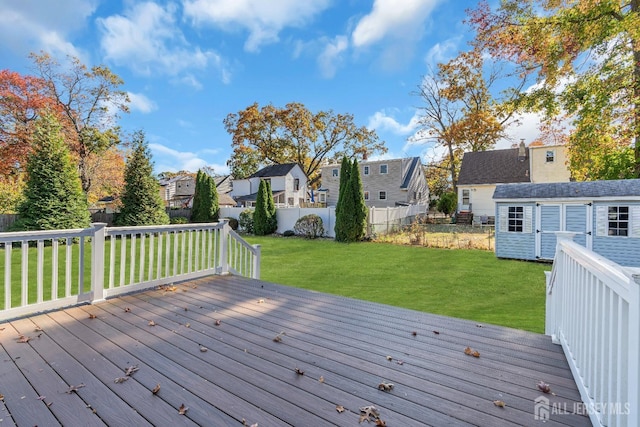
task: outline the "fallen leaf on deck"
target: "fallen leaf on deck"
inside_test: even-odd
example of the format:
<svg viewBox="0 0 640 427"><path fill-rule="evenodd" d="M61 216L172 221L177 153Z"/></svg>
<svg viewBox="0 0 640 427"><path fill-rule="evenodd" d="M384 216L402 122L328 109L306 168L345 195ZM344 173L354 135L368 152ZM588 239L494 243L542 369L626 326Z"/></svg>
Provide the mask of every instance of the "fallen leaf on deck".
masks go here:
<svg viewBox="0 0 640 427"><path fill-rule="evenodd" d="M208 350L205 346L201 346L200 348L200 352L207 352Z"/></svg>
<svg viewBox="0 0 640 427"><path fill-rule="evenodd" d="M472 356L478 358L480 357L480 353L476 350L475 349L472 353Z"/></svg>
<svg viewBox="0 0 640 427"><path fill-rule="evenodd" d="M66 392L67 394L71 394L73 392L77 392L78 389L85 387L86 386L82 383L79 384L74 386L73 385L69 387L69 388Z"/></svg>
<svg viewBox="0 0 640 427"><path fill-rule="evenodd" d="M114 383L123 383L129 379L130 378L126 376L124 377L119 377L114 380Z"/></svg>
<svg viewBox="0 0 640 427"><path fill-rule="evenodd" d="M484 326L481 324L476 324L476 327L482 328Z"/></svg>
<svg viewBox="0 0 640 427"><path fill-rule="evenodd" d="M345 408L341 405L337 405L336 407L336 411L339 413L343 413L345 410Z"/></svg>
<svg viewBox="0 0 640 427"><path fill-rule="evenodd" d="M139 369L138 365L134 365L127 367L125 370L125 374L126 376L130 376L134 373L139 370Z"/></svg>
<svg viewBox="0 0 640 427"><path fill-rule="evenodd" d="M464 351L465 354L467 355L471 355L472 351L472 349L471 348L467 346Z"/></svg>
<svg viewBox="0 0 640 427"><path fill-rule="evenodd" d="M18 343L28 343L31 338L27 336L22 335L21 334L17 340Z"/></svg>
<svg viewBox="0 0 640 427"><path fill-rule="evenodd" d="M215 322L216 327L217 326L221 325L221 320L217 319Z"/></svg>
<svg viewBox="0 0 640 427"><path fill-rule="evenodd" d="M542 381L539 381L537 384L538 389L544 393L550 393L551 391L550 385Z"/></svg>
<svg viewBox="0 0 640 427"><path fill-rule="evenodd" d="M125 307L124 310L125 313L131 312L131 309L129 307Z"/></svg>
<svg viewBox="0 0 640 427"><path fill-rule="evenodd" d="M177 287L171 284L167 285L159 285L157 289L161 291L168 292L173 292L177 290Z"/></svg>
<svg viewBox="0 0 640 427"><path fill-rule="evenodd" d="M480 353L476 350L471 349L470 347L466 347L464 351L465 354L468 355L478 358L480 357Z"/></svg>
<svg viewBox="0 0 640 427"><path fill-rule="evenodd" d="M258 301L259 305L260 303L264 303L266 301L263 299L259 299Z"/></svg>
<svg viewBox="0 0 640 427"><path fill-rule="evenodd" d="M412 336L417 336L417 331L412 331Z"/></svg>
<svg viewBox="0 0 640 427"><path fill-rule="evenodd" d="M3 401L4 399L4 395L2 394L0 394L0 401Z"/></svg>
<svg viewBox="0 0 640 427"><path fill-rule="evenodd" d="M276 335L273 339L274 342L281 342L282 340L282 336L286 334L285 333L284 331Z"/></svg>
<svg viewBox="0 0 640 427"><path fill-rule="evenodd" d="M153 391L151 391L153 395L155 395L159 392L161 388L160 384L158 384L151 390Z"/></svg>
<svg viewBox="0 0 640 427"><path fill-rule="evenodd" d="M498 407L504 408L506 405L504 401L500 400L497 400L493 401L494 405Z"/></svg>
<svg viewBox="0 0 640 427"><path fill-rule="evenodd" d="M194 289L195 289L199 286L197 285L192 285L191 287Z"/></svg>
<svg viewBox="0 0 640 427"><path fill-rule="evenodd" d="M405 363L401 360L397 360L396 362L398 365L402 365Z"/></svg>
<svg viewBox="0 0 640 427"><path fill-rule="evenodd" d="M390 383L382 382L378 385L378 389L382 391L389 392L394 388L394 384Z"/></svg>
<svg viewBox="0 0 640 427"><path fill-rule="evenodd" d="M188 407L187 407L183 404L182 403L179 409L179 415L185 415L188 410Z"/></svg>
<svg viewBox="0 0 640 427"><path fill-rule="evenodd" d="M190 328L191 324L190 326L190 323L186 323L185 326L185 327Z"/></svg>
<svg viewBox="0 0 640 427"><path fill-rule="evenodd" d="M375 422L375 425L378 427L386 427L386 422L381 419L378 418Z"/></svg>
<svg viewBox="0 0 640 427"><path fill-rule="evenodd" d="M394 359L390 356L386 356L386 360L389 361L393 360Z"/></svg>
<svg viewBox="0 0 640 427"><path fill-rule="evenodd" d="M359 423L361 423L366 420L367 422L379 420L379 412L375 406L371 405L369 406L361 407L360 410L361 415L360 413Z"/></svg>
<svg viewBox="0 0 640 427"><path fill-rule="evenodd" d="M148 322L149 327L150 326L154 326L156 325L155 321L151 320Z"/></svg>
<svg viewBox="0 0 640 427"><path fill-rule="evenodd" d="M43 332L43 329L38 326L36 326L34 330L34 332Z"/></svg>
<svg viewBox="0 0 640 427"><path fill-rule="evenodd" d="M89 319L96 319L97 317L97 315L93 314L89 314Z"/></svg>
<svg viewBox="0 0 640 427"><path fill-rule="evenodd" d="M46 399L46 396L38 396L37 400L38 400L42 401Z"/></svg>
<svg viewBox="0 0 640 427"><path fill-rule="evenodd" d="M441 334L440 333L439 331L435 330L433 330L433 333L437 335Z"/></svg>
<svg viewBox="0 0 640 427"><path fill-rule="evenodd" d="M184 307L184 311L188 311L188 307Z"/></svg>
<svg viewBox="0 0 640 427"><path fill-rule="evenodd" d="M318 381L321 383L324 383L324 377L322 376L320 376Z"/></svg>
<svg viewBox="0 0 640 427"><path fill-rule="evenodd" d="M303 371L299 368L296 367L295 370L296 374L300 375L304 375L304 371Z"/></svg>

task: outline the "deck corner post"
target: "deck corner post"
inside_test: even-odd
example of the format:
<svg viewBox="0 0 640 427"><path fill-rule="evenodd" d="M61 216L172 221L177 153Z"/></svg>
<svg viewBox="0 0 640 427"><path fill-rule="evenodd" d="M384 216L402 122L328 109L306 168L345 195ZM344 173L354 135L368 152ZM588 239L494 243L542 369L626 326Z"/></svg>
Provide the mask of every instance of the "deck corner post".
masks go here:
<svg viewBox="0 0 640 427"><path fill-rule="evenodd" d="M260 275L261 255L261 245L257 244L253 245L253 247L255 250L255 255L253 259L254 264L253 267L253 273L252 278L255 279L260 279Z"/></svg>
<svg viewBox="0 0 640 427"><path fill-rule="evenodd" d="M629 405L629 412L627 420L628 425L639 425L640 421L640 360L637 353L640 352L640 274L631 274L631 302L629 305L629 324L628 359L629 363L628 374L628 398L629 402L621 402Z"/></svg>
<svg viewBox="0 0 640 427"><path fill-rule="evenodd" d="M105 267L104 263L105 245L105 231L106 223L92 223L93 234L92 239L91 272L91 303L98 302L104 300L104 275Z"/></svg>

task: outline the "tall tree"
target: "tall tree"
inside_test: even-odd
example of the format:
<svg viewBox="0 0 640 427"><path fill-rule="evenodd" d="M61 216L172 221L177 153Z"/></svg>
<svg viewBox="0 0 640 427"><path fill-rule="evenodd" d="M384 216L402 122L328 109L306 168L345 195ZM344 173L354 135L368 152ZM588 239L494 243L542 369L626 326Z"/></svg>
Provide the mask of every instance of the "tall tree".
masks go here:
<svg viewBox="0 0 640 427"><path fill-rule="evenodd" d="M330 110L312 113L301 103L289 103L283 109L270 105L262 107L255 103L240 112L230 114L223 120L227 132L232 135L233 153L228 163L235 178L244 178L257 171L261 165L268 164L299 163L310 180L311 185L318 181L320 168L324 161L329 158L339 158L345 155L352 157L362 157L368 154L387 152L384 143L379 141L375 131L355 125L353 116L349 114L337 114Z"/></svg>
<svg viewBox="0 0 640 427"><path fill-rule="evenodd" d="M124 184L125 158L127 154L115 146L109 148L100 154L94 153L87 158L86 165L86 169L91 179L92 184L86 196L90 205L103 197L112 196L117 199L123 190Z"/></svg>
<svg viewBox="0 0 640 427"><path fill-rule="evenodd" d="M265 180L266 187L266 191L267 199L266 197L269 232L270 233L275 233L277 229L277 210L275 204L274 198L273 197L273 193L270 180Z"/></svg>
<svg viewBox="0 0 640 427"><path fill-rule="evenodd" d="M20 230L47 230L81 228L88 227L90 223L90 217L86 197L82 190L80 180L67 146L61 133L61 127L53 115L45 114L36 121L33 138L34 142L34 150L29 156L26 167L27 171L27 180L23 200L18 209L19 220L14 224L14 228Z"/></svg>
<svg viewBox="0 0 640 427"><path fill-rule="evenodd" d="M39 54L32 53L30 56L34 63L37 75L45 82L44 94L48 97L54 99L62 118L62 123L72 151L76 155L83 189L88 194L93 183L88 164L92 155L99 155L109 148L120 143L120 130L116 123L119 112L128 112L128 94L120 88L125 82L104 65L89 68L76 57L68 57L69 67L62 65L48 54L43 52Z"/></svg>
<svg viewBox="0 0 640 427"><path fill-rule="evenodd" d="M273 197L270 191L270 187L267 180L261 180L259 186L257 196L255 209L253 215L253 230L256 235L267 235L276 232L272 225L274 224L273 217L275 214L275 207L273 208L274 213L269 205L273 205Z"/></svg>
<svg viewBox="0 0 640 427"><path fill-rule="evenodd" d="M624 152L631 148L634 153L634 176L640 177L640 1L600 0L549 1L545 0L502 0L494 12L484 0L470 15L470 21L477 31L476 44L494 57L512 61L522 74L529 74L537 77L537 85L522 94L514 105L519 108L544 112L549 119L564 115L574 125L569 137L570 168L575 179L596 179L612 169L603 163L609 157L614 163L625 157Z"/></svg>
<svg viewBox="0 0 640 427"><path fill-rule="evenodd" d="M0 214L15 214L23 198L23 193L25 186L24 178L27 173L16 173L14 174L0 175Z"/></svg>
<svg viewBox="0 0 640 427"><path fill-rule="evenodd" d="M365 202L360 170L357 159L354 159L352 166L352 170L349 179L349 184L352 189L354 200L354 210L352 230L350 234L350 239L353 241L358 241L363 239L366 234L366 229L368 210Z"/></svg>
<svg viewBox="0 0 640 427"><path fill-rule="evenodd" d="M167 214L161 197L159 184L153 175L153 168L149 149L143 131L136 131L133 136L131 144L131 152L127 161L124 178L125 182L124 189L120 199L121 203L120 211L115 218L115 224L123 226L161 225L169 223L169 218Z"/></svg>
<svg viewBox="0 0 640 427"><path fill-rule="evenodd" d="M336 241L348 241L349 214L347 214L349 207L347 200L350 197L343 195L349 186L352 168L351 161L345 156L343 156L341 166L339 180L339 191L335 211L336 221L334 227Z"/></svg>
<svg viewBox="0 0 640 427"><path fill-rule="evenodd" d="M206 223L218 221L219 210L217 190L213 178L203 171L199 170L196 177L196 183L191 216L191 221L197 223Z"/></svg>
<svg viewBox="0 0 640 427"><path fill-rule="evenodd" d="M519 91L525 82L524 78L519 80L519 87L495 95L491 92L506 79L513 76L497 63L485 64L481 51L475 49L468 52L463 52L447 63L438 65L438 69L423 77L418 93L424 103L420 110L422 114L420 120L421 127L412 140L430 142L444 150L444 161L439 162L449 167L450 180L455 191L457 187L458 173L462 157L465 151L481 151L492 148L497 141L505 136L505 129L513 116L514 110L506 108L509 102Z"/></svg>

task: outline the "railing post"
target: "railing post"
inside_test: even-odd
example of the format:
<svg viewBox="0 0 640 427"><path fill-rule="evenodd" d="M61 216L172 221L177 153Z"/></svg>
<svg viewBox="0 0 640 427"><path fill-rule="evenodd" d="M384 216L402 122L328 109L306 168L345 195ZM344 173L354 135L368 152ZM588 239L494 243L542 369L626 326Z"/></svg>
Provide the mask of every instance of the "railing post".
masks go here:
<svg viewBox="0 0 640 427"><path fill-rule="evenodd" d="M252 278L255 279L260 279L261 251L261 245L257 244L252 246L255 250L255 252L253 260L253 273Z"/></svg>
<svg viewBox="0 0 640 427"><path fill-rule="evenodd" d="M628 389L628 398L629 412L627 421L627 425L632 426L639 425L640 421L640 361L638 357L640 349L640 274L632 274L631 292L629 306L629 320L628 355L628 379L627 383ZM624 405L625 402L619 402Z"/></svg>
<svg viewBox="0 0 640 427"><path fill-rule="evenodd" d="M104 300L104 278L105 264L104 260L105 250L105 231L106 223L92 223L93 233L92 239L91 272L91 287L92 291L91 300L92 303Z"/></svg>
<svg viewBox="0 0 640 427"><path fill-rule="evenodd" d="M545 271L546 292L545 315L545 335L553 337L555 334L555 295L553 292L552 284L552 280L556 280L551 271ZM557 258L554 262L557 262Z"/></svg>
<svg viewBox="0 0 640 427"><path fill-rule="evenodd" d="M227 220L222 220L223 226L221 230L220 243L220 248L219 252L220 256L219 262L220 270L220 274L229 274L228 260L229 252L228 254L229 240L229 231L231 228L229 225Z"/></svg>

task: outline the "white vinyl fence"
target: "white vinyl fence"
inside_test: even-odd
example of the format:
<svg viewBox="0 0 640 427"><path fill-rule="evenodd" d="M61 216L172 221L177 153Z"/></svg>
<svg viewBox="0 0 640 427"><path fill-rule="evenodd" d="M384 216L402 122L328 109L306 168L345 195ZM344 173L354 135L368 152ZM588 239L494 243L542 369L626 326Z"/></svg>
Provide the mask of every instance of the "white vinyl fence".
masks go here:
<svg viewBox="0 0 640 427"><path fill-rule="evenodd" d="M640 278L639 269L632 270L618 265L570 240L569 233L558 233L558 243L552 271L547 273L547 292L545 333L551 336L555 343L561 344L580 391L582 400L594 426L622 426L635 427L640 425L640 402L639 398L640 376Z"/></svg>
<svg viewBox="0 0 640 427"><path fill-rule="evenodd" d="M370 208L368 219L368 234L383 234L391 231L402 225L410 224L416 216L427 213L428 206L424 205L412 205L390 208ZM317 215L322 219L326 237L335 237L335 207L315 208L295 208L278 208L276 212L278 224L277 232L282 233L287 230L293 230L295 224L298 219L306 215L313 214ZM232 208L226 207L221 207L220 212L220 218L234 218L238 219L241 212L252 208L236 207Z"/></svg>

